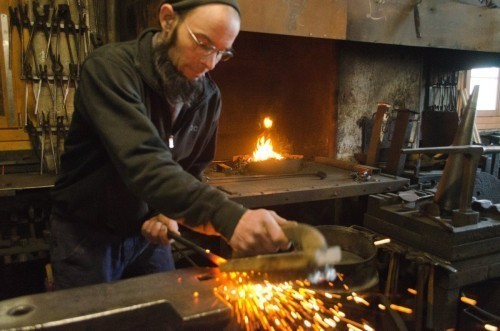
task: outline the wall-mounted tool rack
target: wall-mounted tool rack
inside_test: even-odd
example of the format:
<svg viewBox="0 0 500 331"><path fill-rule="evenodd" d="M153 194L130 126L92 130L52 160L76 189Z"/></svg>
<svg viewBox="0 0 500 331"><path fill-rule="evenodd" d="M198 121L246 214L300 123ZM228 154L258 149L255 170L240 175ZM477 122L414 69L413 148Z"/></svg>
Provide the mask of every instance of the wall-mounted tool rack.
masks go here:
<svg viewBox="0 0 500 331"><path fill-rule="evenodd" d="M9 56L8 65L14 78L20 77L22 88L17 88L17 108L21 110L16 118L18 127L23 127L29 135L33 147L40 159L40 172L58 173L60 156L63 151L64 139L68 131L73 109L73 98L75 90L78 85L80 67L90 52L101 45L105 39L97 18L102 15L94 9L103 7L91 0L18 0L9 2L8 13L8 38Z"/></svg>

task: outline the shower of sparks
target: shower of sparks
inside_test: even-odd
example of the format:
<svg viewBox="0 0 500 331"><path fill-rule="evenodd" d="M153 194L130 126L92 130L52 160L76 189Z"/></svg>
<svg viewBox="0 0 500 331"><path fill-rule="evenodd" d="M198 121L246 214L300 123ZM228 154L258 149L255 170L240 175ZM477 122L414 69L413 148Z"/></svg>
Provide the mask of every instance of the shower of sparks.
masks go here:
<svg viewBox="0 0 500 331"><path fill-rule="evenodd" d="M293 281L274 283L264 280L257 281L247 273L222 273L220 280L220 285L214 289L215 293L232 307L233 319L240 330L329 330L327 329L372 331L376 330L365 321L356 321L350 318L341 310L344 304L340 301L343 297L328 290L311 288L307 281ZM363 307L369 307L370 303L356 293L352 293L346 299ZM330 282L329 287L334 286Z"/></svg>

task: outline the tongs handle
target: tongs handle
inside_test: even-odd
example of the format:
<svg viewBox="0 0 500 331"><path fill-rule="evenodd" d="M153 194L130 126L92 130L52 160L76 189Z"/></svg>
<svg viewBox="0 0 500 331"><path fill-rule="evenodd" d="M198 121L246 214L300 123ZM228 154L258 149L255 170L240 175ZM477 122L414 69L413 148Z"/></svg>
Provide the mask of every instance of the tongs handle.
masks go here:
<svg viewBox="0 0 500 331"><path fill-rule="evenodd" d="M227 260L222 257L212 253L207 249L204 248L185 238L180 235L173 232L168 232L167 236L172 239L195 251L197 253L201 255L206 258L217 266L218 266L222 263L227 262L225 261Z"/></svg>
<svg viewBox="0 0 500 331"><path fill-rule="evenodd" d="M279 224L284 233L291 243L292 250L287 251L300 251L306 254L313 254L320 250L326 250L328 247L326 240L321 232L313 226L295 221L291 221ZM232 255L232 259L239 258L244 258L248 256L238 251L234 251Z"/></svg>
<svg viewBox="0 0 500 331"><path fill-rule="evenodd" d="M315 227L307 224L295 222L281 223L280 226L287 237L293 244L296 250L306 251L310 251L314 252L318 250L325 249L328 247L326 240L322 233Z"/></svg>

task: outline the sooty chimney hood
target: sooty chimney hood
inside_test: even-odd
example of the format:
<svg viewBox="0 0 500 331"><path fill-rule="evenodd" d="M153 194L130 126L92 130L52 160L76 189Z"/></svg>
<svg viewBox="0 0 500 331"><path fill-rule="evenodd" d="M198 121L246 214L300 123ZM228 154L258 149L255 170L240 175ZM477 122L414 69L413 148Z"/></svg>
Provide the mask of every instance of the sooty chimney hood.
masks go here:
<svg viewBox="0 0 500 331"><path fill-rule="evenodd" d="M243 31L342 40L410 46L456 49L500 53L500 0L483 1L473 0L239 0L241 8Z"/></svg>

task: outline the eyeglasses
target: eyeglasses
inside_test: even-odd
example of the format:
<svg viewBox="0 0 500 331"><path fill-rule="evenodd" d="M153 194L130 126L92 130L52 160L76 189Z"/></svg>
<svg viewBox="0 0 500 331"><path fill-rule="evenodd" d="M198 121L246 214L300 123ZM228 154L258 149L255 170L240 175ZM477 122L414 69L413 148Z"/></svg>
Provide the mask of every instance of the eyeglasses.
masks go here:
<svg viewBox="0 0 500 331"><path fill-rule="evenodd" d="M189 33L193 40L202 52L204 56L208 57L209 56L215 53L218 60L223 62L227 61L233 57L235 52L231 49L224 49L220 50L218 49L213 45L207 44L199 40L196 36L192 31L189 26L186 22L184 22Z"/></svg>

